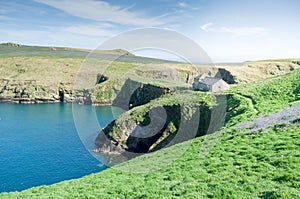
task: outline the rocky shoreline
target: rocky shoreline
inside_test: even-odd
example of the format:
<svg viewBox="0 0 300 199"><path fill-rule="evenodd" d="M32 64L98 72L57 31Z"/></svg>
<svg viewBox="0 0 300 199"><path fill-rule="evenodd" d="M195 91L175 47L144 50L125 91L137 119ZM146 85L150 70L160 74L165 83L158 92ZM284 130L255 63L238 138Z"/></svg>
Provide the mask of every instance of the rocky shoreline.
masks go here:
<svg viewBox="0 0 300 199"><path fill-rule="evenodd" d="M159 97L168 93L174 92L169 87L157 86L150 84L132 80L131 79L127 79L115 98L106 99L104 98L97 99L98 92L93 89L73 89L71 83L65 84L61 83L57 85L46 86L38 84L36 80L23 80L25 81L6 79L0 79L0 102L19 104L30 104L53 103L58 103L62 102L98 106L105 106L114 105L122 108L125 102L126 106L124 109L129 109L128 104L131 104L131 108L143 104L147 103L151 100Z"/></svg>
<svg viewBox="0 0 300 199"><path fill-rule="evenodd" d="M50 99L37 99L19 98L10 98L0 97L0 103L18 104L42 104L67 103L71 103L94 106L110 106L112 105L112 101L102 102L93 102L89 104L84 104L86 103L77 100L71 101L65 101L61 102L60 100Z"/></svg>
<svg viewBox="0 0 300 199"><path fill-rule="evenodd" d="M54 100L35 99L34 100L30 99L22 98L2 98L4 97L0 98L0 103L4 103L21 104L34 104L51 103L60 103L60 101Z"/></svg>
<svg viewBox="0 0 300 199"><path fill-rule="evenodd" d="M84 105L102 106L111 105L113 100L106 100L98 101L95 96L93 92L87 89L81 90L74 90L70 88L72 86L68 85L62 84L54 86L46 86L40 85L34 80L27 80L23 81L4 79L0 79L0 102L4 103L23 104L31 104L54 103L59 103L63 102L67 103L86 104Z"/></svg>

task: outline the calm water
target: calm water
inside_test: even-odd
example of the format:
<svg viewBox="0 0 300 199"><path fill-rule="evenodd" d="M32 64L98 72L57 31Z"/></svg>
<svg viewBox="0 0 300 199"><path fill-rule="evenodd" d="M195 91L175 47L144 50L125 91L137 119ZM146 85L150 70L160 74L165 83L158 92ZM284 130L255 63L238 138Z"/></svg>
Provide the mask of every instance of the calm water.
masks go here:
<svg viewBox="0 0 300 199"><path fill-rule="evenodd" d="M0 192L7 192L26 189L35 186L52 184L60 181L82 177L91 173L98 172L106 168L95 158L88 151L83 144L80 137L84 137L82 130L79 138L73 119L72 108L72 104L45 104L31 105L9 104L0 103ZM75 108L83 112L82 119L85 119L96 114L96 120L98 119L100 126L91 128L93 132L87 127L85 132L87 133L86 140L90 143L88 148L94 148L93 142L99 129L113 120L113 115L110 107L96 107L75 105Z"/></svg>

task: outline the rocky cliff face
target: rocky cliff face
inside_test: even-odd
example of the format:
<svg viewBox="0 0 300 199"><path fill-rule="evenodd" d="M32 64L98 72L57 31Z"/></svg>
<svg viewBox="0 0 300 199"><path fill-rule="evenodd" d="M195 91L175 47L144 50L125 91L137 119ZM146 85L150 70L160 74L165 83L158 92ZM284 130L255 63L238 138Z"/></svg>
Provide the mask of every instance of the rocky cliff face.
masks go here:
<svg viewBox="0 0 300 199"><path fill-rule="evenodd" d="M217 104L213 106L208 105L209 98L205 97L198 98L191 94L186 94L183 104L177 101L175 96L164 97L164 100L159 99L133 109L123 114L117 119L101 130L95 142L97 147L96 152L112 154L121 154L126 157L131 158L146 153L155 151L168 146L194 138L194 137L204 135L215 131L221 127L225 117L225 113L218 111L219 105Z"/></svg>
<svg viewBox="0 0 300 199"><path fill-rule="evenodd" d="M117 92L117 96L113 99L103 100L97 100L95 96L96 96L95 91L91 89L76 90L70 89L72 85L66 85L62 83L58 86L44 86L40 85L34 80L29 80L21 81L5 79L0 79L0 101L4 102L19 103L47 103L70 102L81 104L92 105L113 105L121 108L125 110L147 103L154 99L155 99L167 94L171 94L175 91L173 89L166 87L162 87L143 83L129 79L125 82L120 91Z"/></svg>
<svg viewBox="0 0 300 199"><path fill-rule="evenodd" d="M93 94L87 90L76 90L66 89L69 85L60 84L59 87L49 86L44 86L40 85L34 80L30 80L20 81L5 79L0 79L0 101L4 102L19 103L46 103L69 102L75 102L81 104L87 104L91 105L92 103Z"/></svg>
<svg viewBox="0 0 300 199"><path fill-rule="evenodd" d="M229 84L235 84L237 83L234 76L227 70L223 68L219 68L218 71L217 76L218 76L223 79L223 80Z"/></svg>
<svg viewBox="0 0 300 199"><path fill-rule="evenodd" d="M144 83L130 79L127 79L121 88L117 93L117 97L113 100L112 105L123 109L124 110L128 110L137 106L139 106L147 103L164 95L171 94L173 94L175 90L172 88L154 85L149 83Z"/></svg>

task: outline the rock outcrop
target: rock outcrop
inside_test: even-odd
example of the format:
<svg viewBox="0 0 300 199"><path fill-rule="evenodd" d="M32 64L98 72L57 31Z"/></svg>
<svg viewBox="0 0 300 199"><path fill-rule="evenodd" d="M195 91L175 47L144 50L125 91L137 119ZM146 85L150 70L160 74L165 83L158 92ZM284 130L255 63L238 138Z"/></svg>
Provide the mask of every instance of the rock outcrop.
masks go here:
<svg viewBox="0 0 300 199"><path fill-rule="evenodd" d="M16 43L9 42L5 43L1 43L0 45L6 46L17 47L22 47L23 45Z"/></svg>
<svg viewBox="0 0 300 199"><path fill-rule="evenodd" d="M187 93L183 103L180 102L175 95L154 100L147 104L135 108L125 113L105 127L101 131L96 139L95 143L97 147L96 152L107 154L121 154L129 159L136 156L146 153L156 151L162 148L191 139L195 137L211 133L219 129L223 124L225 117L225 106L224 110L220 109L220 103L216 103L214 106L208 105L210 100L202 98L198 98L193 94Z"/></svg>
<svg viewBox="0 0 300 199"><path fill-rule="evenodd" d="M175 90L174 88L165 87L161 86L153 85L149 83L144 83L130 79L127 79L122 86L120 91L117 92L117 97L113 100L112 105L123 109L124 110L128 110L137 106L139 106L147 103L164 95L169 94L173 94Z"/></svg>
<svg viewBox="0 0 300 199"><path fill-rule="evenodd" d="M5 79L0 79L0 101L4 102L17 103L25 103L23 104L32 103L47 103L70 102L76 102L74 103L93 105L93 101L94 97L93 93L88 90L77 90L65 89L69 86L60 83L59 87L49 86L44 86L40 85L34 80L29 80L21 81Z"/></svg>
<svg viewBox="0 0 300 199"><path fill-rule="evenodd" d="M71 85L61 83L57 86L43 86L38 84L36 80L28 80L22 81L7 79L0 79L0 101L4 102L19 103L49 103L68 102L89 105L113 105L121 108L125 110L129 110L131 108L148 103L152 100L160 97L167 94L172 94L175 90L170 88L149 84L147 84L136 81L130 79L126 80L120 91L116 91L117 95L114 99L101 100L96 98L95 89L86 89L80 90L70 89Z"/></svg>

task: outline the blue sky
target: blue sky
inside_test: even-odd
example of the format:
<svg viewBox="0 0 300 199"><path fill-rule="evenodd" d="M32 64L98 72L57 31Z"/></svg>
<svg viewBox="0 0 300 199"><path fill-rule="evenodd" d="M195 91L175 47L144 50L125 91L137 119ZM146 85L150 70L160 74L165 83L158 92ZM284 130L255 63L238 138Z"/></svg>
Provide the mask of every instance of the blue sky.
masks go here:
<svg viewBox="0 0 300 199"><path fill-rule="evenodd" d="M13 42L30 45L59 46L86 48L94 49L104 41L122 32L137 28L150 27L156 27L172 29L187 36L199 44L215 62L240 61L273 58L300 58L300 41L299 37L300 27L300 1L296 0L186 0L179 1L171 0L134 1L130 0L54 0L0 0L0 42ZM152 56L160 56L159 53L153 53Z"/></svg>

